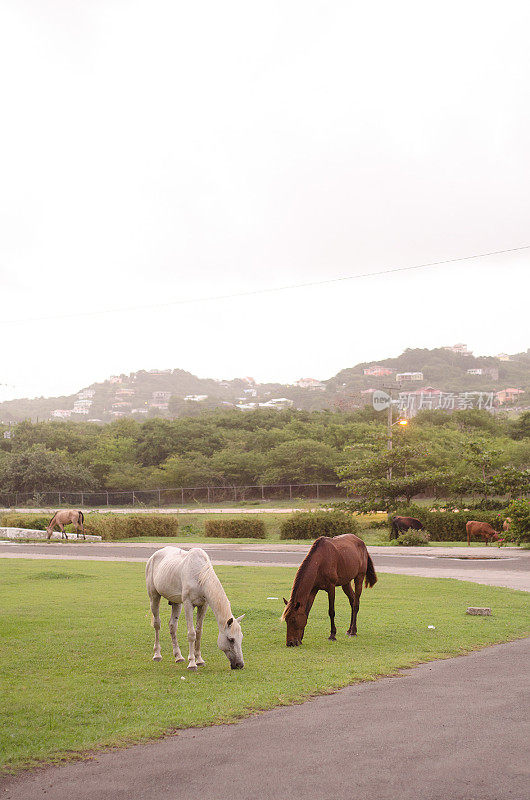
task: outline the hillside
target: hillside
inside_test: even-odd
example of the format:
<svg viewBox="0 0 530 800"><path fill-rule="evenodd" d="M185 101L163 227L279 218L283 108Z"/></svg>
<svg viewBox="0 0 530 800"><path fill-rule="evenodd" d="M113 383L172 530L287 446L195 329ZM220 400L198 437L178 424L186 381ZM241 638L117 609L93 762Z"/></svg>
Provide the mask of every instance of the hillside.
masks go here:
<svg viewBox="0 0 530 800"><path fill-rule="evenodd" d="M278 408L293 407L308 411L328 409L354 409L370 402L370 391L395 382L397 375L403 373L422 373L413 381L403 380L402 387L410 391L431 387L447 392L477 391L498 392L507 388L523 389L525 394L505 402L505 407L527 407L530 400L530 351L502 357L477 357L456 352L451 349L409 349L396 358L390 358L377 362L364 362L340 371L336 376L324 381L299 381L300 385L256 384L251 377L223 380L203 379L181 369L141 371L112 377L105 381L82 388L76 394L62 397L11 400L0 403L0 422L9 423L25 419L40 420L59 418L83 421L92 420L107 422L120 417L148 418L194 416L215 408L251 408L255 405ZM387 374L375 374L382 369Z"/></svg>

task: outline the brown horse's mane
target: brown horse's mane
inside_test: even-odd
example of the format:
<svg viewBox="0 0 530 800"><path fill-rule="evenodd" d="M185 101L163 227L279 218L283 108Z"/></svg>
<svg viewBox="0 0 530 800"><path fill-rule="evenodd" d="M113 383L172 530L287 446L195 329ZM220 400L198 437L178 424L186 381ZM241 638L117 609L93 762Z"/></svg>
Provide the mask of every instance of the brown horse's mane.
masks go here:
<svg viewBox="0 0 530 800"><path fill-rule="evenodd" d="M326 537L319 537L313 544L298 569L294 580L289 600L282 615L281 620L285 620L287 616L291 611L293 607L293 599L300 584L303 576L311 559L315 552L323 543L326 539Z"/></svg>

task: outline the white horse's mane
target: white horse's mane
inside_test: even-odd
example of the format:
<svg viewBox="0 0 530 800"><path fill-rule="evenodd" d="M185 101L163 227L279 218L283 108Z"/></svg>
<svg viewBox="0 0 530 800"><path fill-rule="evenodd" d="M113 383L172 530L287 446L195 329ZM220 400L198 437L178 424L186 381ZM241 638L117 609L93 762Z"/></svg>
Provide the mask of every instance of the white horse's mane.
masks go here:
<svg viewBox="0 0 530 800"><path fill-rule="evenodd" d="M228 620L232 614L230 603L220 581L213 568L211 561L208 560L200 571L197 579L207 598L209 604L217 617L217 612L225 612Z"/></svg>

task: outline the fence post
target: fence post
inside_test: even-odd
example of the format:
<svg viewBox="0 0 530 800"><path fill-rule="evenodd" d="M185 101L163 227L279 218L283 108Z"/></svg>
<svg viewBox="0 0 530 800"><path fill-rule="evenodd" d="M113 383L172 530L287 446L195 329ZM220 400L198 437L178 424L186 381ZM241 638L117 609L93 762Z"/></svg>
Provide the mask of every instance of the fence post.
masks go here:
<svg viewBox="0 0 530 800"><path fill-rule="evenodd" d="M61 493L59 490L58 495L58 504L60 507L61 503Z"/></svg>
<svg viewBox="0 0 530 800"><path fill-rule="evenodd" d="M133 490L132 495L132 504L134 507L135 501L135 493Z"/></svg>
<svg viewBox="0 0 530 800"><path fill-rule="evenodd" d="M210 503L210 488L208 485L207 490L207 502Z"/></svg>
<svg viewBox="0 0 530 800"><path fill-rule="evenodd" d="M81 492L81 505L84 506L84 494L85 493Z"/></svg>
<svg viewBox="0 0 530 800"><path fill-rule="evenodd" d="M110 492L106 491L106 504L108 508L109 505L109 493Z"/></svg>
<svg viewBox="0 0 530 800"><path fill-rule="evenodd" d="M290 483L289 488L289 499L292 500L292 486Z"/></svg>
<svg viewBox="0 0 530 800"><path fill-rule="evenodd" d="M184 490L182 487L181 489L182 505L184 505Z"/></svg>
<svg viewBox="0 0 530 800"><path fill-rule="evenodd" d="M234 487L234 501L238 500L237 499L237 490L235 486Z"/></svg>
<svg viewBox="0 0 530 800"><path fill-rule="evenodd" d="M264 487L265 486L261 485L261 494L262 500L265 500L264 491Z"/></svg>
<svg viewBox="0 0 530 800"><path fill-rule="evenodd" d="M319 497L319 485L317 482L316 487L316 498L318 501Z"/></svg>
<svg viewBox="0 0 530 800"><path fill-rule="evenodd" d="M161 505L161 492L159 488L158 490L158 506L160 509Z"/></svg>

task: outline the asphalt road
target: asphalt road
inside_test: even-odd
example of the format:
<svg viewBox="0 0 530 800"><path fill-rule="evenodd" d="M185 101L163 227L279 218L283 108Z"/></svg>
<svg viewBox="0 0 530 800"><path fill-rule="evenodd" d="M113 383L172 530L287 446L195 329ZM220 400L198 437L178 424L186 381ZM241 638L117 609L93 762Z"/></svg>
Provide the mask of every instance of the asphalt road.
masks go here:
<svg viewBox="0 0 530 800"><path fill-rule="evenodd" d="M500 551L496 548L432 548L427 552L405 552L400 548L376 547L368 547L377 571L425 576L454 578L530 591L530 551L504 550ZM144 561L164 544L68 543L64 542L35 544L9 543L0 542L0 557L59 558ZM299 566L309 546L270 545L249 544L243 545L200 544L209 554L214 564L231 564L289 566Z"/></svg>
<svg viewBox="0 0 530 800"><path fill-rule="evenodd" d="M491 647L463 657L425 664L394 677L348 687L331 696L317 698L300 705L267 712L233 725L188 730L154 743L97 754L91 761L40 770L0 781L0 796L6 800L100 800L174 800L181 797L214 800L344 800L367 797L382 800L526 800L529 794L528 723L527 687L529 682L530 639Z"/></svg>

